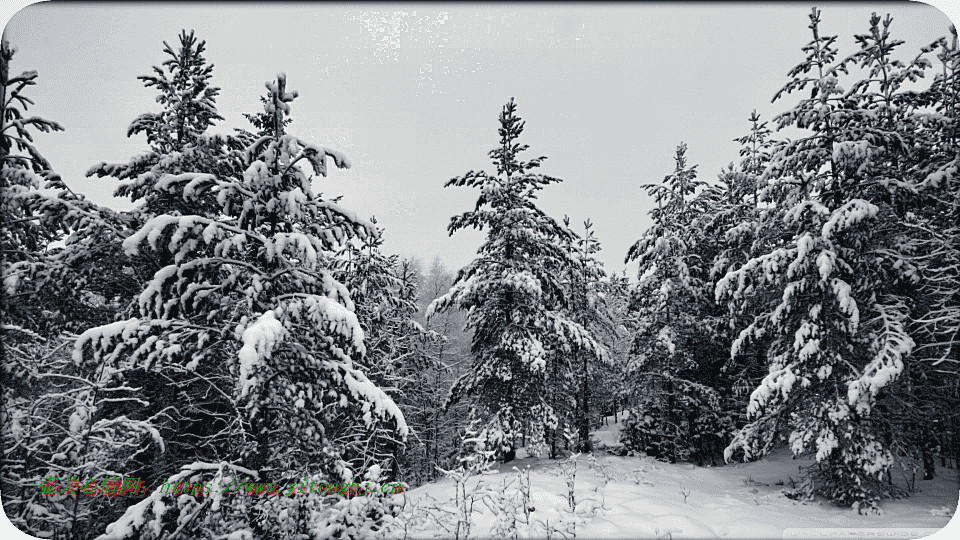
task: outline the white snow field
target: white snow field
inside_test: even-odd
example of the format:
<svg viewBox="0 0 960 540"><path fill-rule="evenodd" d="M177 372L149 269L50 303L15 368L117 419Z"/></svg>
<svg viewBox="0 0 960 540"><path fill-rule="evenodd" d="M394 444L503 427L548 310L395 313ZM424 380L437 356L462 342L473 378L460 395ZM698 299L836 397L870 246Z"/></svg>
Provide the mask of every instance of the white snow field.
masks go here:
<svg viewBox="0 0 960 540"><path fill-rule="evenodd" d="M517 493L518 473L514 468L530 470L531 525L518 525L519 537L545 538L546 523L567 533L552 531L552 538L593 538L655 538L675 540L689 538L920 538L936 533L949 524L960 500L956 471L938 467L938 479L916 482L920 491L907 499L881 502L882 515L865 515L824 502L804 503L787 498L780 492L798 478L798 466L811 464L811 460L794 460L786 449L758 462L699 467L688 463L668 464L646 456L620 457L596 451L594 464L588 455L578 457L574 488L577 510L575 518L569 511L566 480L558 460L531 457L493 466L494 474L471 477L467 483L467 493L481 480L494 492L508 497ZM407 517L413 512L419 517L407 529L408 538L454 537L449 530L444 531L437 520L427 516L426 508L436 515L454 511L456 483L448 478L407 492ZM472 515L471 539L497 537L495 511L478 499ZM593 434L599 444L616 445L620 426L612 422ZM954 524L935 536L934 540L954 537L960 524ZM575 532L568 524L577 521ZM456 521L448 517L447 526Z"/></svg>

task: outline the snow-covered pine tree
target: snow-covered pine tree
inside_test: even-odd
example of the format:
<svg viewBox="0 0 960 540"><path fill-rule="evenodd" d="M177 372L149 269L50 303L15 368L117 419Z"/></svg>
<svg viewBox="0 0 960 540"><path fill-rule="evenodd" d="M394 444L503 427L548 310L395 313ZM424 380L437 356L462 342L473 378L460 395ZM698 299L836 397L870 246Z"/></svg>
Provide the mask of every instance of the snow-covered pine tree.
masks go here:
<svg viewBox="0 0 960 540"><path fill-rule="evenodd" d="M548 352L548 370L545 383L547 400L556 418L556 425L547 429L546 442L549 458L554 459L568 452L588 452L592 449L589 434L592 418L590 413L592 397L590 391L598 371L588 355L579 355L574 351L565 351L561 348ZM571 229L568 215L563 220L566 235L559 240L566 256L565 265L560 272L560 281L567 301L562 313L587 329L593 331L589 323L597 324L605 319L598 309L597 283L603 276L602 266L593 256L599 249L599 243L591 231L592 224L587 221L587 237L581 237Z"/></svg>
<svg viewBox="0 0 960 540"><path fill-rule="evenodd" d="M770 160L770 152L774 142L766 122L761 122L759 113L753 111L748 120L751 124L750 133L735 140L741 144L739 166L732 164L718 175L719 185L707 186L701 196L702 204L708 209L703 224L717 238L716 242L720 251L714 258L711 279L718 279L729 271L740 267L749 258L778 240L767 237L779 235L778 215L776 207L760 201L760 194L765 192L767 199L776 199L775 195L764 185L763 174Z"/></svg>
<svg viewBox="0 0 960 540"><path fill-rule="evenodd" d="M547 401L556 419L555 425L548 426L545 433L548 456L551 460L578 451L580 445L578 423L582 402L581 381L585 381L586 377L581 378L578 368L576 355L561 349L548 350L547 364L549 368L544 383ZM565 223L566 236L561 239L560 243L567 257L566 264L559 272L561 285L569 302L573 283L572 274L575 269L576 257L576 241L579 237L570 228L568 223ZM570 316L569 311L564 310L564 314Z"/></svg>
<svg viewBox="0 0 960 540"><path fill-rule="evenodd" d="M568 233L535 205L537 191L560 179L530 172L540 166L544 156L521 162L519 155L529 147L516 142L524 126L512 97L500 113L500 146L489 153L497 169L495 175L472 171L448 181L445 186L474 187L481 190L475 209L452 218L448 229L451 234L467 227L487 230L487 238L478 250L478 257L459 272L455 284L447 294L430 304L427 316L455 305L468 312L467 327L473 331L473 370L459 379L451 389L448 405L467 397L471 398L471 418L477 421L486 448L494 449L506 461L512 460L525 428L530 446L543 445L545 429L556 427L556 417L547 399L545 384L550 353L554 351L572 352L576 349L603 359L605 351L583 327L567 318L562 311L567 303L559 275L566 264L566 255L560 242Z"/></svg>
<svg viewBox="0 0 960 540"><path fill-rule="evenodd" d="M38 74L34 71L28 71L11 78L9 74L9 64L17 50L4 40L0 52L0 158L0 215L3 224L0 230L0 271L4 288L2 316L4 327L14 332L14 326L22 326L26 336L45 331L44 317L41 310L45 307L36 302L24 301L28 296L36 296L42 284L30 283L39 266L45 266L44 251L48 243L56 239L56 231L45 226L35 208L41 181L55 176L50 164L35 147L30 129L46 133L64 130L59 124L34 116L27 116L27 107L34 102L23 92L27 87L35 85Z"/></svg>
<svg viewBox="0 0 960 540"><path fill-rule="evenodd" d="M135 256L128 256L121 245L122 239L132 234L152 217L159 215L199 215L216 218L220 210L213 193L184 197L184 184L176 181L158 184L161 177L189 172L197 172L228 176L243 175L243 162L236 156L250 141L239 138L205 134L206 129L222 118L216 111L216 99L220 89L211 85L213 65L207 63L203 55L207 44L184 30L179 36L179 46L176 50L164 41L165 62L153 68L153 74L138 77L147 88L154 87L160 92L155 100L163 106L159 113L148 112L137 117L129 126L127 135L144 134L150 148L125 163L98 163L87 171L86 176L111 177L121 181L113 196L129 197L140 204L130 212L121 215L120 240L108 241L102 236L94 240L84 231L76 236L77 242L87 244L87 257L77 257L77 262L86 267L97 266L97 261L114 261L117 267L124 267L124 291L128 300L130 288L135 289L134 297L152 277L156 271L172 262L165 250L154 251L147 246ZM135 311L121 296L120 304ZM145 381L148 387L156 386L155 381Z"/></svg>
<svg viewBox="0 0 960 540"><path fill-rule="evenodd" d="M222 175L243 174L235 169L237 162L228 158L229 150L243 149L235 138L206 135L206 130L222 118L216 110L216 99L220 89L211 85L214 66L205 60L206 42L183 30L179 37L179 48L175 49L165 42L163 51L168 58L159 66L153 66L154 74L138 76L146 88L155 87L159 92L156 101L162 105L162 111L141 114L129 126L127 136L144 134L150 147L148 151L134 157L127 164L108 164L102 162L90 168L86 176L111 177L122 180L115 193L117 197L129 196L133 202L142 201L142 205L134 211L141 224L153 216L164 214L216 216L220 208L211 195L184 197L182 191L183 185L176 183L167 184L164 189L157 189L156 184L166 174L178 175L189 171Z"/></svg>
<svg viewBox="0 0 960 540"><path fill-rule="evenodd" d="M909 384L905 390L894 397L913 403L914 407L889 407L889 411L903 417L892 423L904 426L927 426L929 431L919 444L925 479L935 475L933 451L940 445L942 466L949 456L955 469L960 467L960 385L957 380L960 361L960 221L958 182L955 177L960 155L960 117L957 106L960 101L960 50L956 28L951 26L949 39L945 36L922 50L936 53L935 76L930 88L916 94L905 94L900 98L919 108L918 117L922 119L915 127L923 142L913 146L909 178L913 179L923 205L912 205L902 222L909 241L903 243L901 251L922 277L917 287L911 288L914 298L911 333L917 343L914 353L916 364L908 367ZM921 415L902 414L916 411Z"/></svg>
<svg viewBox="0 0 960 540"><path fill-rule="evenodd" d="M159 270L176 262L175 255L165 247L158 249L146 242L134 253L124 249L122 242L155 216L197 215L212 219L222 215L216 191L201 187L197 191L185 192L190 173L212 174L220 178L241 178L247 165L243 150L257 138L207 135L206 130L221 118L215 107L219 89L211 86L213 68L204 57L206 43L182 30L176 50L164 41L165 62L153 68L153 74L138 77L146 86L160 90L156 100L163 106L161 112L142 114L130 124L127 135L144 134L151 148L126 163L110 164L102 162L90 168L86 176L112 177L121 180L114 196L127 196L139 204L130 214L121 236L108 241L102 236L92 243L81 234L78 241L90 244L87 255L78 259L88 265L97 258L116 261L136 285L135 298ZM223 392L210 392L212 373L201 377L189 370L159 371L140 364L126 372L128 385L140 388L150 405L137 412L122 410L117 413L151 416L162 410L166 412L157 428L168 443L164 454L143 455L139 465L146 469L145 476L151 480L159 480L173 468L189 461L211 459L220 452L214 442L234 416ZM125 317L137 316L139 308L136 302L125 302Z"/></svg>
<svg viewBox="0 0 960 540"><path fill-rule="evenodd" d="M243 113L243 115L257 131L254 133L242 128L235 128L235 132L242 138L252 141L260 137L270 135L276 129L273 115L263 112L255 113ZM293 122L292 118L288 117L283 119L281 129L285 130L288 125ZM260 100L262 104L266 105L272 98L268 91L267 96L260 96Z"/></svg>
<svg viewBox="0 0 960 540"><path fill-rule="evenodd" d="M602 248L592 229L593 225L588 218L584 223L584 233L582 237L570 228L569 216L565 216L563 222L568 234L563 243L567 257L567 265L562 273L567 299L567 305L564 311L570 319L586 329L595 337L605 344L610 343L615 333L615 324L607 308L600 284L607 276L602 264L595 256ZM552 454L556 455L553 446L558 434L562 434L565 425L572 427L577 433L577 451L587 453L592 451L590 431L600 413L597 396L592 395L591 388L596 388L602 392L602 387L598 383L603 368L609 367L610 355L605 356L607 363L598 365L594 356L576 351L565 353L562 349L558 352L550 377L571 378L572 385L559 384L554 393L557 403L561 404L566 399L573 398L575 404L571 417L561 418L557 429L553 430L551 440ZM563 416L560 410L554 410L559 416Z"/></svg>
<svg viewBox="0 0 960 540"><path fill-rule="evenodd" d="M8 68L16 50L5 40L0 48L0 105L0 203L2 263L0 269L4 290L0 324L3 382L0 392L0 426L4 451L0 464L0 485L5 513L17 527L36 536L81 538L123 510L117 499L70 496L90 487L78 485L80 478L95 484L124 475L129 459L156 434L147 423L117 415L104 414L103 407L107 402L137 402L115 396L116 373L74 366L67 351L73 337L62 331L83 329L93 322L109 320L112 311L90 304L89 297L100 292L110 293L101 284L85 282L91 269L73 264L87 246L68 238L66 249L49 250L49 242L67 234L83 232L85 239L116 232L117 214L92 204L70 191L34 145L30 129L45 132L62 130L58 124L25 113L31 101L24 89L35 84L38 74L32 70L10 78ZM61 189L57 196L39 192L41 178L47 181L44 187Z"/></svg>
<svg viewBox="0 0 960 540"><path fill-rule="evenodd" d="M600 337L607 347L611 362L603 366L600 385L602 389L601 398L607 400L602 402L603 409L608 410L614 415L614 422L619 421L622 414L627 411L633 394L630 382L624 375L629 364L636 319L630 308L631 293L630 282L625 269L621 273L609 275L608 279L600 282L598 289L598 296L602 296L614 325L610 334Z"/></svg>
<svg viewBox="0 0 960 540"><path fill-rule="evenodd" d="M898 291L911 309L908 331L916 343L911 362L907 362L898 384L880 393L888 398L877 403L879 418L896 454L909 458L902 463L911 469L907 477L914 478L922 466L924 480L935 476L935 453L940 453L942 466L951 458L955 467L960 456L960 423L957 361L958 357L957 335L960 328L960 275L957 264L959 256L956 182L953 178L957 165L957 79L958 53L956 28L950 27L951 39L942 38L922 49L922 53L936 52L935 78L929 88L921 92L901 92L891 95L892 101L898 109L911 111L906 151L899 157L904 174L896 197L891 197L892 209L900 218L895 247L900 266L915 270L915 283Z"/></svg>
<svg viewBox="0 0 960 540"><path fill-rule="evenodd" d="M79 363L96 362L115 370L125 366L201 379L221 410L207 411L217 422L217 436L206 441L211 463L184 464L183 475L220 479L240 473L282 484L309 481L341 482L363 477L364 457L362 448L368 436L386 423L401 440L408 432L400 410L355 364L365 353L364 336L347 290L323 263L352 239L376 235L375 225L335 203L316 196L302 164L308 164L316 175L326 176L328 157L341 169L351 165L342 153L276 130L230 156L246 165L242 175L228 176L191 172L161 177L152 189L180 182L187 203L212 192L221 210L221 217L155 215L123 245L132 254L146 248L169 253L171 263L159 270L139 298L139 316L86 331L78 340L73 354ZM331 510L319 496L258 498L252 509L242 496L227 500L202 494L173 496L156 491L112 526L105 537L161 536L178 528L187 535L253 534L264 537L283 537L331 528L352 536L350 521L365 520L364 531L376 530L391 509L372 499L354 498ZM286 90L286 76L282 73L266 84L272 98L265 108L280 127L297 93ZM369 467L371 481L379 477L379 466Z"/></svg>
<svg viewBox="0 0 960 540"><path fill-rule="evenodd" d="M162 154L182 150L188 143L195 142L215 120L224 120L216 111L215 101L220 89L209 85L214 65L207 65L204 57L205 41L198 41L192 30L189 35L183 29L179 37L180 47L176 51L164 40L164 53L170 57L162 63L169 75L161 67L153 66L154 75L139 76L145 87L154 86L161 92L156 101L165 107L160 113L144 113L132 122L128 130L128 135L144 133L151 147Z"/></svg>
<svg viewBox="0 0 960 540"><path fill-rule="evenodd" d="M643 185L659 205L649 213L655 222L629 250L626 261L638 260L638 282L632 294L636 320L633 352L636 358L628 367L627 375L634 386L633 406L624 429L625 443L631 448L674 461L691 459L702 463L718 454L720 441L731 428L731 419L722 413L721 394L717 390L723 358L714 343L715 328L710 325L712 299L708 296L712 285L710 274L716 250L704 233L711 219L712 192L695 194L705 183L697 179L696 165L688 166L685 144L681 143L676 150L674 171L659 184Z"/></svg>
<svg viewBox="0 0 960 540"><path fill-rule="evenodd" d="M881 429L883 412L876 404L884 389L896 387L916 343L908 332L910 308L906 293L920 280L917 268L904 256L902 227L905 212L921 203L909 171L913 150L923 132L913 93L901 89L906 81L916 81L930 64L921 54L908 63L892 59L892 51L903 42L889 37L890 18L871 17L869 33L857 36L860 51L836 63L835 36L820 35L820 12L814 9L810 17L813 40L803 48L808 57L790 72L791 79L774 99L812 86L811 96L776 118L779 127L793 126L813 132L810 136L777 144L763 177L769 194L785 225L780 244L726 275L716 286L717 299L727 299L734 311L761 290L769 301L734 343L731 352L735 356L746 342L767 335L771 341L767 354L769 372L751 396L748 412L753 421L743 428L725 452L728 460L741 449L746 460L766 454L782 433L787 433L794 453L816 452L817 461L797 495L820 495L864 511L877 511L878 500L901 492L886 480L893 457ZM852 62L869 71L869 76L843 91L838 80Z"/></svg>
<svg viewBox="0 0 960 540"><path fill-rule="evenodd" d="M748 119L751 124L750 133L734 141L741 143L740 155L742 159L740 166L741 171L747 177L732 185L727 183L728 189L731 193L731 199L743 199L742 191L747 190L751 191L753 207L757 208L759 201L759 193L763 188L761 177L769 162L771 149L774 143L771 139L772 133L767 126L767 121L761 122L760 116L754 109Z"/></svg>
<svg viewBox="0 0 960 540"><path fill-rule="evenodd" d="M742 145L740 152L741 160L738 165L731 164L718 175L719 184L707 186L698 197L698 204L703 210L697 222L702 233L700 244L705 261L712 257L707 294L711 299L717 282L729 272L739 268L753 257L765 253L782 242L782 213L776 206L760 200L761 192L769 199L776 199L763 183L762 175L769 161L773 143L770 131L754 110L748 120L751 124L750 133L735 140ZM704 321L711 331L710 339L728 358L721 370L724 376L713 385L725 398L726 412L736 419L736 427L740 428L747 423L745 412L749 395L767 372L766 351L770 341L765 337L745 345L738 355L729 358L729 350L734 340L763 306L772 301L764 291L755 291L738 312L732 312L722 303L713 303L703 314Z"/></svg>

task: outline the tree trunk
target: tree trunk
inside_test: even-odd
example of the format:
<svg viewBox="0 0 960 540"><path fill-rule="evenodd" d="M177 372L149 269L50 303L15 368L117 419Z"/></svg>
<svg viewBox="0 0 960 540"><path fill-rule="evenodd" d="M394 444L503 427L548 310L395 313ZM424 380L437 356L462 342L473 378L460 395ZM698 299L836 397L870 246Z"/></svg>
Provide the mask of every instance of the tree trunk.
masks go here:
<svg viewBox="0 0 960 540"><path fill-rule="evenodd" d="M434 410L432 431L431 435L434 454L429 474L430 479L436 478L436 466L439 466L440 457L439 438L439 419L442 405L442 401L438 399L434 404ZM440 387L442 380L442 373L444 348L444 344L441 340L437 358L437 365L434 390L435 396L440 396ZM430 458L428 454L428 463L430 463Z"/></svg>
<svg viewBox="0 0 960 540"><path fill-rule="evenodd" d="M933 456L930 452L927 447L924 447L922 451L922 455L924 470L924 480L932 480L935 476L935 464Z"/></svg>
<svg viewBox="0 0 960 540"><path fill-rule="evenodd" d="M587 355L581 353L583 358L582 369L582 391L581 389L582 400L580 424L580 452L588 452L592 451L589 433L590 429L589 420L589 395L588 372L588 366Z"/></svg>
<svg viewBox="0 0 960 540"><path fill-rule="evenodd" d="M921 442L921 453L924 471L924 480L931 480L936 476L935 472L934 451L935 451L936 441L932 434L928 428L924 428L923 434L923 438Z"/></svg>

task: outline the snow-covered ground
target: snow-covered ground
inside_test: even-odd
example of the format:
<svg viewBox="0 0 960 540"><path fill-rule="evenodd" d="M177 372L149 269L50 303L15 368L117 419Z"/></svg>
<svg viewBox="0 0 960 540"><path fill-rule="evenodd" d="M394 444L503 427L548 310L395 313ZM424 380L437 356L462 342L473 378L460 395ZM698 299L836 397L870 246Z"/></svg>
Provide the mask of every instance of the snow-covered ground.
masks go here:
<svg viewBox="0 0 960 540"><path fill-rule="evenodd" d="M496 494L516 494L517 468L530 470L531 502L534 510L530 515L531 526L521 526L520 536L544 537L548 521L556 529L571 530L569 523L577 520L576 538L825 538L833 537L914 538L927 536L947 526L957 508L960 492L955 471L938 467L939 478L929 481L917 481L920 492L905 500L885 501L881 504L883 516L863 515L825 503L800 503L780 494L798 475L798 466L809 464L810 460L795 460L785 450L756 463L701 467L689 464L667 464L648 457L622 457L598 454L594 464L588 456L578 458L574 488L577 514L568 512L567 481L559 461L526 457L500 466L495 474L471 478L467 483L468 493L480 479ZM456 484L451 478L407 492L409 508L418 508L420 523L407 530L415 537L451 536L441 530L423 509L452 508ZM494 536L495 513L479 500L475 505L470 536L484 538ZM607 445L617 442L620 425L612 422L595 433L594 439ZM950 538L960 531L960 522L939 533L935 538ZM564 537L554 531L553 538Z"/></svg>
<svg viewBox="0 0 960 540"><path fill-rule="evenodd" d="M933 540L960 538L960 520L951 520L960 500L956 471L937 467L938 479L918 482L919 492L904 500L884 501L881 505L883 516L864 515L826 503L799 503L780 494L798 475L798 466L810 464L810 460L793 460L788 452L779 452L756 463L700 467L689 464L667 464L648 457L620 457L597 452L595 461L588 456L579 456L574 479L575 512L569 512L567 481L562 461L527 457L523 451L515 462L495 466L492 474L472 477L466 482L467 493L478 494L471 516L470 538L503 537L496 532L498 502L501 526L504 515L512 514L520 518L515 535L521 538L547 538L548 525L553 539L616 538L643 538L671 540L710 538L833 538L908 539L929 536ZM407 522L406 538L453 538L457 520L455 498L456 482L450 478L393 496L407 501L402 520ZM519 504L518 469L529 471L531 512L528 525ZM593 433L598 446L617 444L620 424L611 422ZM0 517L0 538L32 538L19 531L4 517ZM394 528L388 536L401 539L405 532ZM476 489L480 480L486 488Z"/></svg>

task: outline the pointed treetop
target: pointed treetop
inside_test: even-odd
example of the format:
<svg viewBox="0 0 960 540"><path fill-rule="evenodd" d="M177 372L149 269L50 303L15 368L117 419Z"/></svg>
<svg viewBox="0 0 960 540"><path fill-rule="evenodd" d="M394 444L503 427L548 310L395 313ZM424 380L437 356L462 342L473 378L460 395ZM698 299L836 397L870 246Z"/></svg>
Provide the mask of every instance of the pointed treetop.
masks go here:
<svg viewBox="0 0 960 540"><path fill-rule="evenodd" d="M497 175L505 175L509 178L515 174L523 174L534 168L539 167L544 157L539 157L526 162L519 161L518 154L526 150L530 147L524 144L519 144L515 142L523 131L525 123L516 113L517 108L513 96L503 107L499 120L501 125L498 129L501 147L490 151L488 154L497 166Z"/></svg>
<svg viewBox="0 0 960 540"><path fill-rule="evenodd" d="M164 53L170 57L159 66L153 66L154 75L139 75L145 87L155 86L160 92L156 100L163 105L163 111L159 113L145 113L133 121L128 129L128 136L144 133L154 150L163 153L182 150L186 144L195 142L207 128L213 126L216 120L224 120L216 111L216 97L221 89L209 85L214 66L207 63L203 55L206 43L197 39L192 31L188 34L184 29L179 36L180 46L177 51L164 40Z"/></svg>

